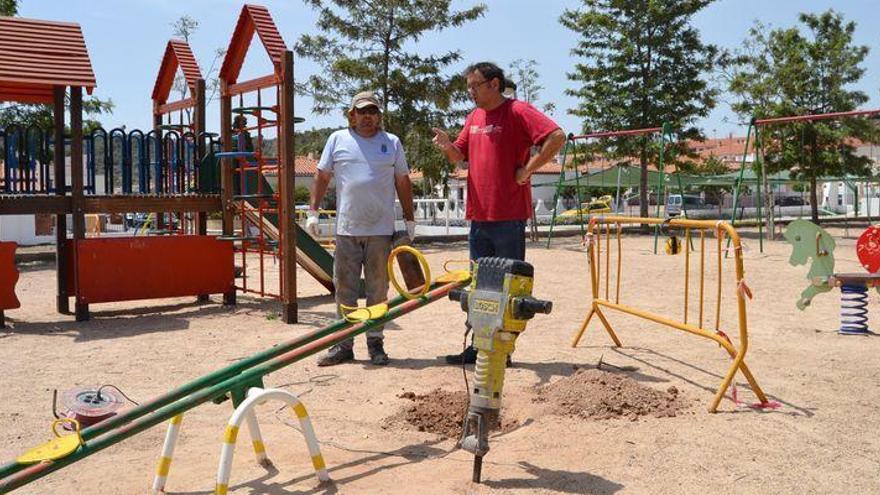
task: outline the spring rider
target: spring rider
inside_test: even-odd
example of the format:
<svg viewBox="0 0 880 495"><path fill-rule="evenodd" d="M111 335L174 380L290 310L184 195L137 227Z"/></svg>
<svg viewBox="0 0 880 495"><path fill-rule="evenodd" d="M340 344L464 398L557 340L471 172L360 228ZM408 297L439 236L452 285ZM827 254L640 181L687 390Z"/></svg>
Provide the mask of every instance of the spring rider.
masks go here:
<svg viewBox="0 0 880 495"><path fill-rule="evenodd" d="M811 222L798 219L789 224L784 234L786 241L792 244L793 250L789 261L792 266L803 265L812 259L807 277L811 284L802 292L796 306L803 311L816 295L839 287L841 292L840 326L838 333L842 335L874 335L868 328L867 290L873 286L880 293L880 231L880 225L871 226L866 229L859 238L856 248L859 261L869 273L835 273L833 252L836 246L834 240L825 230Z"/></svg>

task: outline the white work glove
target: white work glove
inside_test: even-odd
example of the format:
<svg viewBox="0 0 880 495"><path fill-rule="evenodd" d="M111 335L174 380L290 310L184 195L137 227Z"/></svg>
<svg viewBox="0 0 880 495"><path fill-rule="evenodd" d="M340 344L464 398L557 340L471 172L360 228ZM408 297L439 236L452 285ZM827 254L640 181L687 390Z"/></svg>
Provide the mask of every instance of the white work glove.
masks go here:
<svg viewBox="0 0 880 495"><path fill-rule="evenodd" d="M415 232L416 228L416 222L414 221L405 221L406 231L409 238L410 242L414 242L416 236Z"/></svg>
<svg viewBox="0 0 880 495"><path fill-rule="evenodd" d="M305 224L305 230L313 236L318 236L319 215L317 210L309 209L307 213L307 218Z"/></svg>

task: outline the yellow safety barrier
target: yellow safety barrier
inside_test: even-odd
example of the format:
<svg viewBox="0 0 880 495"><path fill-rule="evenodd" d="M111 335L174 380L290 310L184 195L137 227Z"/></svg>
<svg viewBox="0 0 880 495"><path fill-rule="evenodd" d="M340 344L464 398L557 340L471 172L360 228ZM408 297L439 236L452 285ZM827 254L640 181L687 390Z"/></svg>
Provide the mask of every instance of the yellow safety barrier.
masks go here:
<svg viewBox="0 0 880 495"><path fill-rule="evenodd" d="M590 272L592 299L590 309L572 343L572 347L576 347L593 316L597 316L617 347L621 347L621 343L604 313L604 308L612 309L712 340L724 348L733 360L708 409L715 412L727 389L733 380L737 371L741 371L762 405L769 406L768 400L749 369L744 360L749 345L745 297L752 297L743 277L742 245L737 231L726 222L704 221L681 219L664 220L656 218L618 217L599 218L594 216L589 224L585 241L587 247ZM624 225L636 225L640 224L663 225L666 229L684 231L681 249L684 253L684 306L681 320L649 312L620 302L621 276L623 265L621 233ZM733 253L732 260L735 270L735 291L739 331L738 348L721 329L722 275L723 243L725 236L730 238ZM703 327L706 285L706 235L715 235L717 247L716 253L717 263L714 330ZM697 321L689 323L691 280L691 246L695 232L699 234L699 296ZM611 290L611 259L616 253L616 278L613 294ZM605 244L604 273L604 295L602 289L602 250L603 239ZM611 236L615 237L616 250L612 251Z"/></svg>

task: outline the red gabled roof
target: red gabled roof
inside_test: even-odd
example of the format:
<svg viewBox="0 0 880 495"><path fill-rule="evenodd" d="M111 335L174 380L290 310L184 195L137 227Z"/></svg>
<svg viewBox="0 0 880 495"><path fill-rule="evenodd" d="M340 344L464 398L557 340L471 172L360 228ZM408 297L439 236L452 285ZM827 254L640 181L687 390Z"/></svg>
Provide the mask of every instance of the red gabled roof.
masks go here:
<svg viewBox="0 0 880 495"><path fill-rule="evenodd" d="M241 12L219 74L219 78L230 84L236 83L255 31L257 33L274 66L275 74L281 74L281 59L284 52L287 48L267 8L262 6L252 5L244 5Z"/></svg>
<svg viewBox="0 0 880 495"><path fill-rule="evenodd" d="M97 84L80 26L75 23L58 22L10 17L0 17L0 101L13 101L25 103L53 103L53 86L84 87L90 95Z"/></svg>
<svg viewBox="0 0 880 495"><path fill-rule="evenodd" d="M202 74L190 47L186 41L173 39L168 42L159 70L152 94L152 99L161 104L166 102L171 91L178 67L181 69L190 91L190 95L194 94L197 81L202 79Z"/></svg>

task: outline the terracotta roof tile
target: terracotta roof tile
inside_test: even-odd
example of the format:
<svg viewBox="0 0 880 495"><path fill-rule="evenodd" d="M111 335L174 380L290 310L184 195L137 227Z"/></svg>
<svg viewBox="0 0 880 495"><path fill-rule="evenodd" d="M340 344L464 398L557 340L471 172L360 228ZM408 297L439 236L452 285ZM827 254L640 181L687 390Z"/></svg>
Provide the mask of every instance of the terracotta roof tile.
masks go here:
<svg viewBox="0 0 880 495"><path fill-rule="evenodd" d="M287 50L286 45L266 7L254 5L244 5L242 9L219 74L221 79L231 84L237 82L246 55L255 32L257 33L273 64L276 75L280 75L282 54Z"/></svg>
<svg viewBox="0 0 880 495"><path fill-rule="evenodd" d="M190 95L194 94L197 81L202 79L201 71L188 43L182 40L172 39L167 43L154 86L151 98L159 104L167 102L178 67L183 74L189 88Z"/></svg>
<svg viewBox="0 0 880 495"><path fill-rule="evenodd" d="M12 17L0 17L0 101L14 101L26 103L53 103L53 86L82 86L90 95L96 86L96 81L83 35L80 26L75 23L58 22Z"/></svg>

